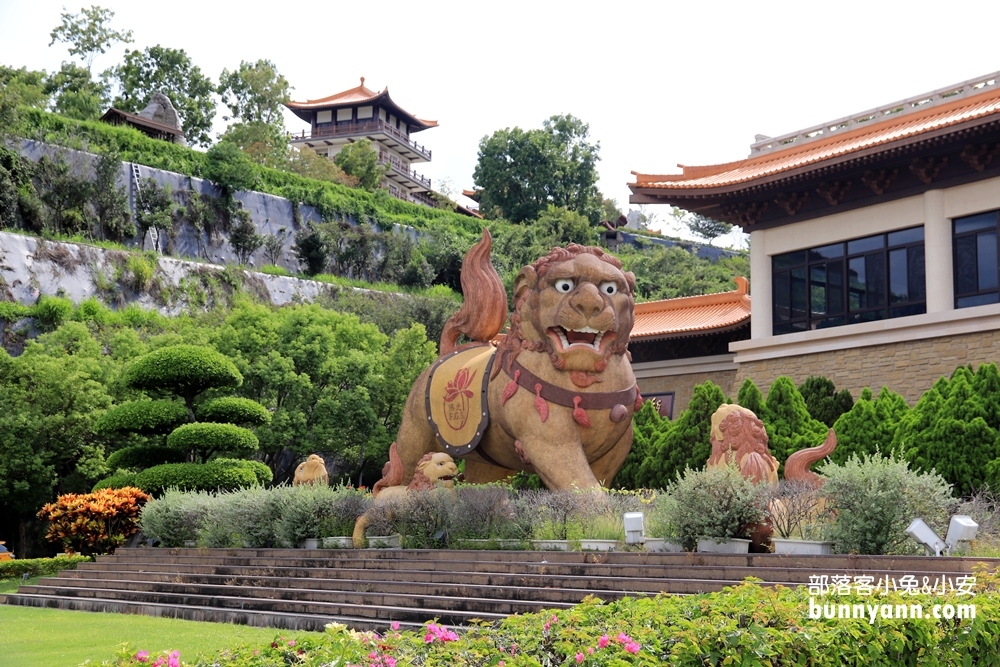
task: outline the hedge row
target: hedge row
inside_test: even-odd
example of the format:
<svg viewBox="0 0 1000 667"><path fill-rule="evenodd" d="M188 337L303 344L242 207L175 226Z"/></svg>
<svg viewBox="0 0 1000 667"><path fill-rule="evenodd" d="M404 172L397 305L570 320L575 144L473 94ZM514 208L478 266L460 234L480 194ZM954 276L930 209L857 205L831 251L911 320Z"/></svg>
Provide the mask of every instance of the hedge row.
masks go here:
<svg viewBox="0 0 1000 667"><path fill-rule="evenodd" d="M30 577L46 576L55 575L58 571L75 569L79 563L92 561L94 557L88 556L74 555L72 556L60 556L53 558L17 559L6 561L0 561L0 580L6 579L19 578L26 574Z"/></svg>

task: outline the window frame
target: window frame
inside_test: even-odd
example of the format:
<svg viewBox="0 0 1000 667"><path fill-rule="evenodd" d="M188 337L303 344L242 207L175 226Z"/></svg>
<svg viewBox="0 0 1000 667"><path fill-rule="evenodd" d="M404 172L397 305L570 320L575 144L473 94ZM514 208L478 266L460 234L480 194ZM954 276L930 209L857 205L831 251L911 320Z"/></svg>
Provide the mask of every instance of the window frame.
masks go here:
<svg viewBox="0 0 1000 667"><path fill-rule="evenodd" d="M1000 210L994 210L958 217L952 219L953 293L955 309L1000 303ZM971 273L976 283L976 290L960 292L960 285L971 276L961 276L966 265L960 261L959 250L962 240L975 238L975 261ZM980 253L984 248L979 245L979 236L994 235L992 251L993 255L994 271L990 272L994 285L986 289L982 288L983 273L980 266L981 258ZM984 226L961 232L957 231L960 224L970 219L993 215L993 226Z"/></svg>
<svg viewBox="0 0 1000 667"><path fill-rule="evenodd" d="M926 278L924 225L916 226L830 243L771 256L772 298L772 336L926 313ZM892 287L899 284L900 268L904 277L905 293L894 293ZM894 273L893 267L901 251L904 263ZM860 282L855 277L864 274ZM851 266L857 267L852 275Z"/></svg>

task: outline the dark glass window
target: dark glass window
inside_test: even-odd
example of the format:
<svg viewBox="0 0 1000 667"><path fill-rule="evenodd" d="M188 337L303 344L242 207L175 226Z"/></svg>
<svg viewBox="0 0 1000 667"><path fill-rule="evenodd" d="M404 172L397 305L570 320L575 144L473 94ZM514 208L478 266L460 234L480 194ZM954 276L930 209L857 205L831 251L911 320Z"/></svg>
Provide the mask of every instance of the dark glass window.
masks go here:
<svg viewBox="0 0 1000 667"><path fill-rule="evenodd" d="M998 223L1000 212L994 211L955 219L953 223L953 234L955 289L955 307L960 308L1000 302L1000 271L998 271Z"/></svg>
<svg viewBox="0 0 1000 667"><path fill-rule="evenodd" d="M923 226L772 256L773 334L779 334L926 313L926 291L924 267L924 241Z"/></svg>

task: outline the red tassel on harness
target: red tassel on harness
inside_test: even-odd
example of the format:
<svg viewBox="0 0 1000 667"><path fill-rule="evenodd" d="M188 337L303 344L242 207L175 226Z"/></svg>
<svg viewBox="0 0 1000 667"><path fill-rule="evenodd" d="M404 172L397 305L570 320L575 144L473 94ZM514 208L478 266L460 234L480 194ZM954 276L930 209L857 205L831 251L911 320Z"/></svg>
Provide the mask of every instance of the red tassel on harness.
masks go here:
<svg viewBox="0 0 1000 667"><path fill-rule="evenodd" d="M540 395L542 388L542 384L535 384L535 389L536 397L534 401L534 405L540 416L543 423L546 422L549 412L547 402Z"/></svg>
<svg viewBox="0 0 1000 667"><path fill-rule="evenodd" d="M502 406L515 394L518 388L518 381L521 371L515 369L513 379L506 385L502 395Z"/></svg>
<svg viewBox="0 0 1000 667"><path fill-rule="evenodd" d="M573 415L574 420L582 426L589 428L591 425L589 418L585 410L579 406L583 399L579 396L574 396L573 401L574 406Z"/></svg>

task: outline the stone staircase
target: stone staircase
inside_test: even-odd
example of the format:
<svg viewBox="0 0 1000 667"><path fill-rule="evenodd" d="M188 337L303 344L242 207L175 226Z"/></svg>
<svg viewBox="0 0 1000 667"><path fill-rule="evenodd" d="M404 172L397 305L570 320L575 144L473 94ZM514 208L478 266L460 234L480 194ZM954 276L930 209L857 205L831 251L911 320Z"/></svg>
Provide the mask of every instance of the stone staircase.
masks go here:
<svg viewBox="0 0 1000 667"><path fill-rule="evenodd" d="M683 594L717 591L753 576L767 585L808 585L810 575L850 574L898 579L909 574L920 580L973 574L977 562L986 562L991 570L1000 566L1000 559L847 556L731 555L697 553L476 551L438 550L167 549L125 549L26 587L0 598L0 603L92 611L122 612L293 629L321 630L326 623L339 622L357 629L383 629L395 621L403 627L418 627L431 618L448 625L463 625L474 619L495 620L511 614L569 607L591 594L607 601L628 595Z"/></svg>

